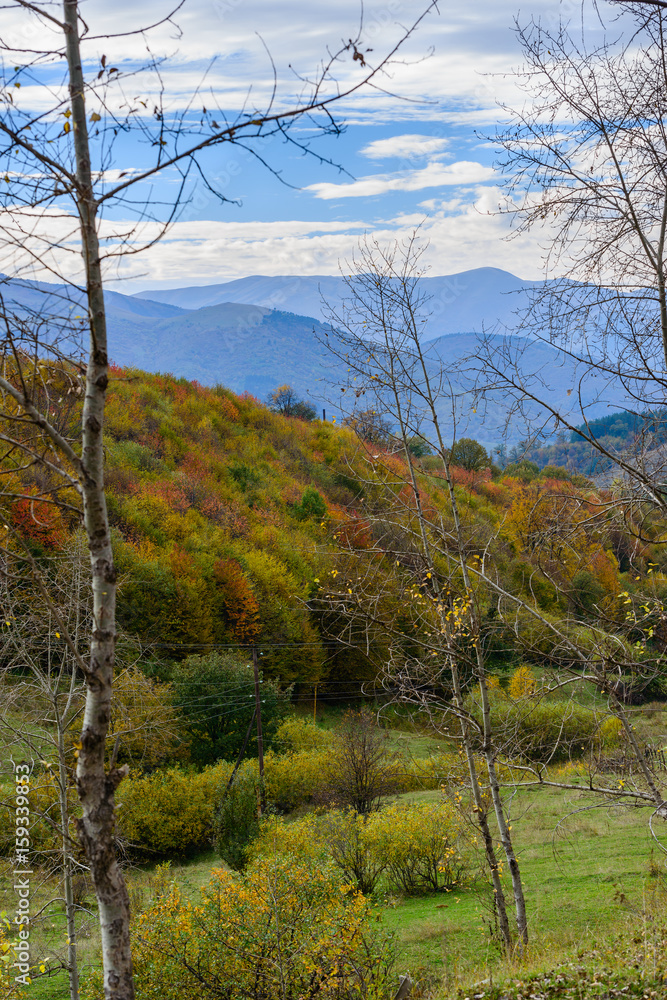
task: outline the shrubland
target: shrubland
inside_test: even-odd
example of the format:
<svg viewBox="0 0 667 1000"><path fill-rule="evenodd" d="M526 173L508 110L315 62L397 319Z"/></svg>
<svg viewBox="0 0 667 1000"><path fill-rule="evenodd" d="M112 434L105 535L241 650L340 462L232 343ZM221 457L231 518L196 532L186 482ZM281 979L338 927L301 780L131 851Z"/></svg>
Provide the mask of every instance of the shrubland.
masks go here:
<svg viewBox="0 0 667 1000"><path fill-rule="evenodd" d="M323 912L341 895L340 907L330 910L337 953L326 936L313 940L325 979L336 962L361 961L337 930L358 906L368 931L370 910L358 890L382 903L389 899L425 900L455 893L491 895L480 869L478 840L448 687L428 688L442 726L436 743L428 714L415 714L428 748L415 757L401 749L391 728L366 727L363 760L379 755L374 785L360 779L356 746L346 743L346 718L327 729L294 716L293 703L317 693L320 712L369 700L381 715L394 693L381 691L382 667L388 652L386 621L401 632L401 652L407 665L433 622L430 578L417 579L408 464L387 443L370 446L346 428L271 413L256 400L162 376L114 370L107 430L110 508L120 574L119 611L123 632L107 759L128 764L129 774L118 788L118 833L133 864L194 858L213 843L236 874L216 874L211 893L194 900L171 889L147 911L136 955L145 997L196 990L178 956L186 926L201 931L201 943L236 925L249 941L271 915L260 898L249 900L250 879L318 868L329 881L320 887ZM526 768L582 788L594 774L610 773L627 754L627 740L604 695L572 665L568 641L594 658L619 648L634 667L617 678L626 704L662 695L664 562L656 520L654 540L633 543L598 512L612 494L560 470L481 466L480 450L469 448L472 467L451 467L472 569L492 554L498 583L521 602L510 615L480 582L475 582L501 778L508 783L526 780ZM46 574L77 535L63 509L42 505L17 502L3 511ZM44 862L59 855L57 825L48 824L57 807L51 751L43 751L34 805L46 815L36 823L34 848ZM428 516L450 529L450 510L442 470L432 456L412 453L412 467ZM257 820L259 776L253 727L254 685L249 655L252 644L259 648L268 814ZM376 619L356 634L349 607L358 609L361 578L377 583ZM481 707L468 670L470 641L460 632L464 709L479 722ZM77 741L74 727L64 739L73 824L77 815L72 783ZM305 958L297 953L287 957L286 972L302 990ZM466 593L460 574L450 573L452 607L461 609ZM2 682L17 692L26 676L14 660ZM8 810L0 807L0 838L6 851L12 842ZM215 894L223 883L233 902L213 920ZM300 900L294 926L310 921L318 902ZM206 976L231 975L220 954L212 952ZM226 790L247 730L252 733L231 790ZM28 584L18 581L18 603L25 608L35 601ZM394 725L409 727L409 716L385 712ZM204 963L204 944L194 941L193 960ZM245 974L241 951L232 960L241 980ZM483 745L479 739L473 750L481 771ZM161 947L172 956L162 965L154 958ZM3 626L6 651L13 625ZM445 549L435 563L449 567ZM30 471L21 487L30 496Z"/></svg>

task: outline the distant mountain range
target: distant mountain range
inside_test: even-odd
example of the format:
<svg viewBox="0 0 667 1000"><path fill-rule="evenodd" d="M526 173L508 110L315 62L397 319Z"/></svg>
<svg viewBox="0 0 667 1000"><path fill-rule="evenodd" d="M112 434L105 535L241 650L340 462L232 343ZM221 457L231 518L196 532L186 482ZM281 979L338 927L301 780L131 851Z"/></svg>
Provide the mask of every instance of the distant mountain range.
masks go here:
<svg viewBox="0 0 667 1000"><path fill-rule="evenodd" d="M320 295L335 305L345 290L341 277L256 276L216 285L149 291L133 296L106 292L111 360L120 365L171 373L207 385L222 383L236 392L247 391L263 400L275 386L288 382L302 395L340 420L340 385L346 381L345 366L333 359L323 344L328 328ZM511 325L514 311L526 302L526 284L504 270L483 268L450 276L424 279L433 316L429 323L429 350L435 364L438 358L450 366L459 359L476 355L479 333L501 324ZM7 311L49 323L49 317L60 316L60 324L80 332L85 311L80 297L65 286L4 279L0 285ZM478 407L466 393L467 372L453 371L449 380L456 399L457 436L474 436L489 448L504 438L510 445L527 436L526 420L513 417L508 428L504 427L507 410L504 398L492 398ZM522 351L522 369L535 374L540 393L547 394L552 403L572 413L575 424L580 422L571 388L578 383L574 363L550 345L514 337L514 345ZM584 399L589 417L605 416L610 409L599 384ZM439 409L445 428L454 432L451 397L444 393ZM77 337L73 331L68 349L75 352ZM534 418L538 409L531 407L526 416ZM499 334L490 341L501 342ZM616 397L615 408L623 403Z"/></svg>
<svg viewBox="0 0 667 1000"><path fill-rule="evenodd" d="M499 326L513 327L516 311L527 304L526 290L540 286L541 282L526 282L501 269L485 267L444 276L422 278L422 286L430 298L427 309L430 314L426 334L428 340L451 334L491 331ZM347 292L344 280L341 276L261 276L257 275L218 284L170 289L147 290L132 296L191 310L197 310L230 302L252 304L271 310L282 311L315 318L321 322L329 322L329 306L337 307Z"/></svg>

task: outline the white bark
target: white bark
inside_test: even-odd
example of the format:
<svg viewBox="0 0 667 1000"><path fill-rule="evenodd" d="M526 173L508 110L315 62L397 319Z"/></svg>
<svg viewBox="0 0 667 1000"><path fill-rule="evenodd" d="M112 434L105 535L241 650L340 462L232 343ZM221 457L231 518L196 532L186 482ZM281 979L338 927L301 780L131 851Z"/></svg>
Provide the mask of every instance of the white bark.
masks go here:
<svg viewBox="0 0 667 1000"><path fill-rule="evenodd" d="M97 898L101 932L105 997L109 1000L134 1000L129 924L129 897L116 856L114 821L114 793L126 770L116 769L105 772L105 742L110 719L116 636L115 624L116 578L104 489L103 421L108 375L107 332L97 227L97 203L94 196L85 105L84 82L79 43L78 0L64 0L64 15L74 149L76 158L77 200L89 312L90 340L82 424L82 490L84 519L91 564L93 600L93 626L86 682L86 702L77 771L77 788L83 812L77 828L89 862Z"/></svg>

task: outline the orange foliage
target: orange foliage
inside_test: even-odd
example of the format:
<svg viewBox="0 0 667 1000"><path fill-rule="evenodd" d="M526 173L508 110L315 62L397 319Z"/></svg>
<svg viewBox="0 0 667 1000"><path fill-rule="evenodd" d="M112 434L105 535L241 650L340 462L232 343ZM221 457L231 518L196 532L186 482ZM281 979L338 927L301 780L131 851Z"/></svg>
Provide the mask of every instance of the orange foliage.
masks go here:
<svg viewBox="0 0 667 1000"><path fill-rule="evenodd" d="M602 550L599 550L593 554L588 567L590 571L604 588L607 593L614 594L618 594L620 587L617 574L618 572L618 566L614 556Z"/></svg>
<svg viewBox="0 0 667 1000"><path fill-rule="evenodd" d="M220 402L220 408L224 417L229 421L236 422L239 420L240 414L238 408L227 398L223 397Z"/></svg>
<svg viewBox="0 0 667 1000"><path fill-rule="evenodd" d="M469 470L455 466L450 466L450 473L452 480L455 485L459 485L472 492L478 489L483 484L489 483L491 479L491 471L487 468L479 470Z"/></svg>
<svg viewBox="0 0 667 1000"><path fill-rule="evenodd" d="M259 614L259 605L239 563L235 559L217 560L213 572L214 578L221 591L226 617L230 624L235 638L240 642L252 642L260 633Z"/></svg>

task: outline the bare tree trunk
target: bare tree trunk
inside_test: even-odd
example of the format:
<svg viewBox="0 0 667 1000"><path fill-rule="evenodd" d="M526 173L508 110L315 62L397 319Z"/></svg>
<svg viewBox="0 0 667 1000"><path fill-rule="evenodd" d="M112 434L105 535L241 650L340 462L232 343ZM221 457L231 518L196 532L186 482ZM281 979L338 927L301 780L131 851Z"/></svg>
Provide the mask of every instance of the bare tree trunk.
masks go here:
<svg viewBox="0 0 667 1000"><path fill-rule="evenodd" d="M495 762L486 673L481 649L478 617L472 597L471 581L464 553L462 526L447 453L442 436L429 376L416 327L413 340L421 368L425 387L424 398L429 407L431 419L436 433L448 488L458 550L458 559L466 592L471 597L470 610L476 654L477 675L483 710L483 751L488 773L493 803L501 841L511 875L521 953L528 943L528 933L525 900L518 862L513 847L511 835L506 819Z"/></svg>
<svg viewBox="0 0 667 1000"><path fill-rule="evenodd" d="M93 618L85 709L77 771L77 789L84 813L78 823L79 834L89 861L98 903L102 942L105 996L110 1000L134 1000L129 925L129 897L116 856L114 822L114 791L126 773L124 768L105 771L105 742L109 724L114 665L116 632L115 627L116 573L114 565L104 489L103 421L108 375L106 319L97 230L97 203L94 196L84 95L84 80L80 51L77 0L64 0L64 13L74 149L76 158L77 196L89 310L90 342L82 426L82 488L84 519L92 570Z"/></svg>
<svg viewBox="0 0 667 1000"><path fill-rule="evenodd" d="M70 993L70 1000L79 1000L79 979L75 911L72 880L72 861L69 834L69 812L67 794L67 771L65 761L65 751L64 736L60 716L56 714L58 730L59 795L62 839L63 865L63 881L66 915L68 970Z"/></svg>
<svg viewBox="0 0 667 1000"><path fill-rule="evenodd" d="M618 697L613 696L615 708L624 730L627 739L631 746L636 759L648 785L651 795L656 805L656 812L662 819L667 819L667 803L663 800L645 756L642 752L631 724L628 719L624 706Z"/></svg>
<svg viewBox="0 0 667 1000"><path fill-rule="evenodd" d="M510 833L501 796L494 755L488 693L483 666L480 678L480 689L482 704L484 739L483 746L483 754L486 762L492 798L502 845L509 867L515 902L517 928L519 933L518 948L521 955L528 943L528 929L524 894L519 868Z"/></svg>
<svg viewBox="0 0 667 1000"><path fill-rule="evenodd" d="M493 885L495 907L498 915L498 921L506 953L510 954L512 950L512 941L507 912L506 899L502 884L501 875L492 835L488 823L488 811L484 803L476 765L469 723L466 718L458 669L454 655L450 654L450 670L455 705L459 714L461 737L465 751L478 826L483 839L487 861ZM405 424L402 418L402 411L400 395L394 392L406 463L410 473L411 484L416 506L422 544L424 552L439 600L442 600L437 582L437 576L426 529L421 496L408 447ZM444 635L447 631L446 623L441 617L441 627Z"/></svg>
<svg viewBox="0 0 667 1000"><path fill-rule="evenodd" d="M465 750L477 822L484 844L487 861L493 885L494 901L505 952L510 955L512 949L512 941L507 912L506 900L494 844L488 821L488 811L484 803L475 760L469 722L466 718L458 669L454 653L449 656L450 671L455 705L459 715L462 742ZM442 597L426 527L421 495L411 458L408 444L406 423L400 394L396 389L396 380L392 369L391 387L394 398L406 464L409 471L412 491L415 502L423 552L439 602L442 609ZM440 621L442 633L447 635L447 623L440 611ZM393 365L393 356L390 351L390 365Z"/></svg>
<svg viewBox="0 0 667 1000"><path fill-rule="evenodd" d="M455 703L461 712L460 723L473 794L478 825L484 842L485 852L493 884L494 901L501 933L505 950L508 955L512 953L512 941L507 912L507 905L493 839L488 822L488 811L484 803L467 722L463 715L462 695L456 666L453 662L451 671L453 680Z"/></svg>

